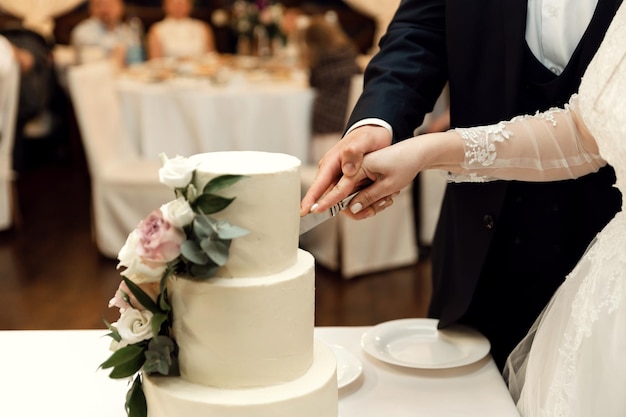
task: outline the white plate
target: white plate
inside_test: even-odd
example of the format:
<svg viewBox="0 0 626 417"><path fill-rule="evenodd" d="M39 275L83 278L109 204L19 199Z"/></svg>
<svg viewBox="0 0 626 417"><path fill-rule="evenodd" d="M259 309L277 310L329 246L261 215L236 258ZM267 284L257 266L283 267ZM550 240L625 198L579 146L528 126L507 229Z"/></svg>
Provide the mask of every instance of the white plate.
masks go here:
<svg viewBox="0 0 626 417"><path fill-rule="evenodd" d="M355 355L341 346L328 344L329 346L334 353L337 360L337 376L338 388L340 389L350 384L356 380L362 372L362 363Z"/></svg>
<svg viewBox="0 0 626 417"><path fill-rule="evenodd" d="M468 327L460 325L454 325L442 330L437 329L438 319L401 319L382 323L375 326L363 334L361 341L362 348L370 355L382 361L399 366L414 368L431 369L451 368L465 365L478 361L487 355L490 350L490 343L481 333Z"/></svg>

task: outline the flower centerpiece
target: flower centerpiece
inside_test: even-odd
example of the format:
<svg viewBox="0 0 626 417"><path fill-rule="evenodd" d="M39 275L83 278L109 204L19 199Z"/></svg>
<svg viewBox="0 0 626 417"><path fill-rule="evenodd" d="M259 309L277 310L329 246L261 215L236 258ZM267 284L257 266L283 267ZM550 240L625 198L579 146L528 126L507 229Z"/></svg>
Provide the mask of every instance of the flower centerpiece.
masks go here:
<svg viewBox="0 0 626 417"><path fill-rule="evenodd" d="M178 348L172 334L172 310L167 291L168 280L173 278L203 280L213 277L220 266L226 263L232 239L246 235L249 231L222 220L216 220L208 216L227 208L236 198L226 198L214 193L239 181L244 177L240 175L222 175L211 180L200 191L194 186L195 166L188 159L178 156L169 160L165 155L161 155L163 164L159 172L160 181L173 188L176 198L150 213L129 235L118 255L118 268L123 267L122 280L108 307L118 307L120 316L116 323L105 323L110 331L112 355L99 366L111 370L109 377L114 378L131 378L132 382L126 398L125 408L129 417L147 417L147 406L142 387L143 373L178 377Z"/></svg>
<svg viewBox="0 0 626 417"><path fill-rule="evenodd" d="M232 6L231 15L232 16L231 25L237 36L238 40L238 53L245 55L255 53L258 55L262 54L261 47L263 46L257 44L263 42L263 37L271 44L277 42L284 44L285 38L280 25L283 15L283 8L281 4L271 0L236 0Z"/></svg>

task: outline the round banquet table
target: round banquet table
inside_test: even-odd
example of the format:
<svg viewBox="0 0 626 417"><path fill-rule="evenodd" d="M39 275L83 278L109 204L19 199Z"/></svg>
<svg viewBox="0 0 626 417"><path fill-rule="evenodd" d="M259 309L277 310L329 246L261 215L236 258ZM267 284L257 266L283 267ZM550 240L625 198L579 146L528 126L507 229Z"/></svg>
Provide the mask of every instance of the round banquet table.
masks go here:
<svg viewBox="0 0 626 417"><path fill-rule="evenodd" d="M297 157L307 163L309 159L309 145L311 134L311 116L314 92L307 84L305 75L277 78L260 72L232 73L227 81L218 82L207 77L179 76L160 80L121 74L116 83L123 119L131 140L136 146L140 156L151 159L158 158L158 154L189 156L196 153L234 150L238 151L249 150L286 153Z"/></svg>

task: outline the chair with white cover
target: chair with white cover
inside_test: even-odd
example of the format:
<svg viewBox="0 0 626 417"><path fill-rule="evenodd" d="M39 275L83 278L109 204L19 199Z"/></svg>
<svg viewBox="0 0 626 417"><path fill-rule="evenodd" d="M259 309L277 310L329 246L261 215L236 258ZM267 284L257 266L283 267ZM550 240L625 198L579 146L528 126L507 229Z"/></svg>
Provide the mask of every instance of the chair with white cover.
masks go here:
<svg viewBox="0 0 626 417"><path fill-rule="evenodd" d="M339 271L342 277L347 279L366 274L406 266L418 261L418 249L415 231L411 186L402 190L394 200L394 205L371 218L360 220L355 220L345 215L339 215L314 228L300 237L300 246L314 255L317 263L329 269ZM301 169L301 183L303 195L313 182L317 171L317 165L304 163ZM349 114L362 90L363 75L355 75L352 80L348 108ZM327 137L312 145L313 160L318 160L334 143Z"/></svg>
<svg viewBox="0 0 626 417"><path fill-rule="evenodd" d="M13 168L13 150L15 139L15 131L17 119L17 113L19 94L19 83L20 79L19 68L16 61L11 60L7 70L0 78L0 230L4 230L8 229L19 222L17 206L15 182L15 174Z"/></svg>
<svg viewBox="0 0 626 417"><path fill-rule="evenodd" d="M114 67L108 60L71 67L68 71L68 86L86 156L91 182L92 204L92 227L97 248L105 256L115 258L130 232L153 210L175 197L172 190L159 182L158 171L160 166L157 161L142 159L132 144L123 124L119 101L114 84Z"/></svg>

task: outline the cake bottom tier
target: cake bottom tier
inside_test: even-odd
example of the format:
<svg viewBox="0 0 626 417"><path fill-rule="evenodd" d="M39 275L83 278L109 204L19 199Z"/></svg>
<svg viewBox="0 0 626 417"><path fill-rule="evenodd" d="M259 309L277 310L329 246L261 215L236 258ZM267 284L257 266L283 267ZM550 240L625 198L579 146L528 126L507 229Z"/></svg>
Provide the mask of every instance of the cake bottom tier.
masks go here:
<svg viewBox="0 0 626 417"><path fill-rule="evenodd" d="M336 359L334 354L323 342L315 341L313 364L303 376L287 383L266 387L239 389L222 389L200 385L188 382L179 377L170 377L148 376L144 378L143 389L148 403L148 417L294 417L338 417L338 393L336 371Z"/></svg>

